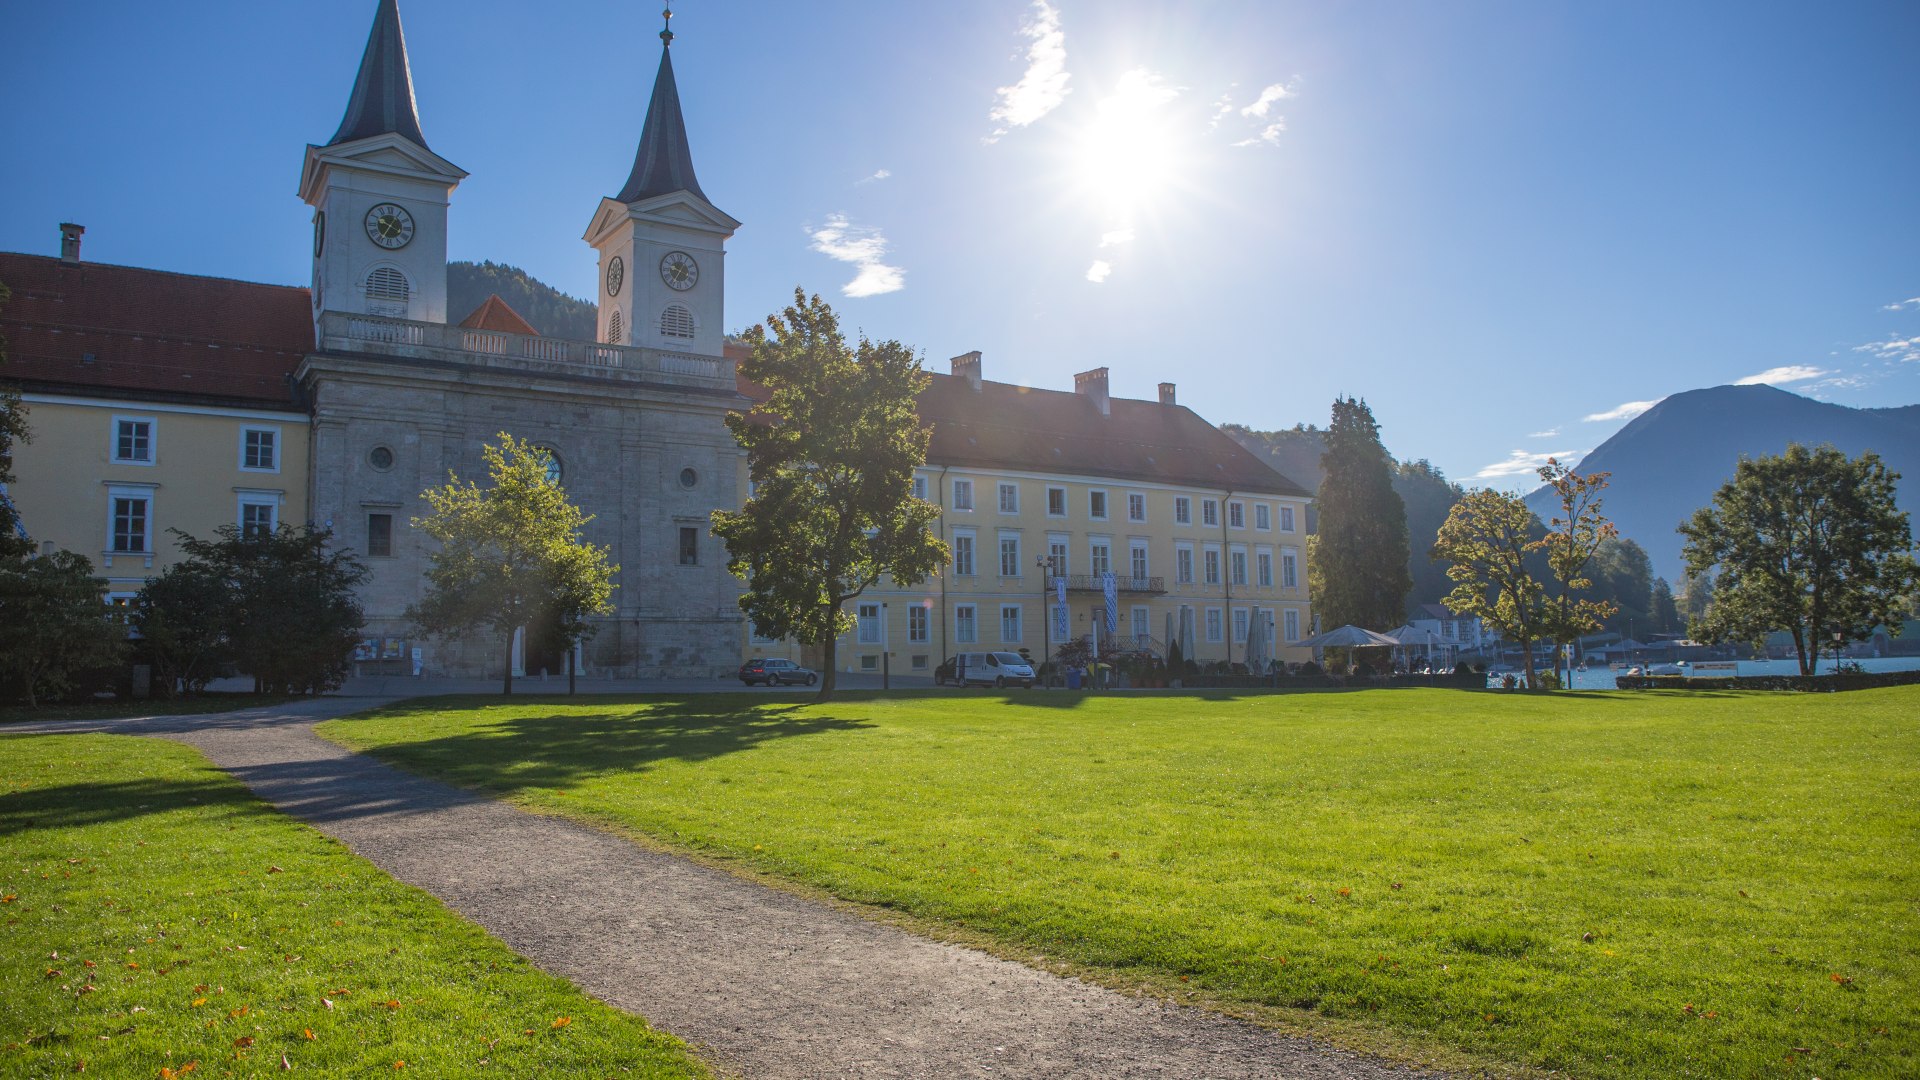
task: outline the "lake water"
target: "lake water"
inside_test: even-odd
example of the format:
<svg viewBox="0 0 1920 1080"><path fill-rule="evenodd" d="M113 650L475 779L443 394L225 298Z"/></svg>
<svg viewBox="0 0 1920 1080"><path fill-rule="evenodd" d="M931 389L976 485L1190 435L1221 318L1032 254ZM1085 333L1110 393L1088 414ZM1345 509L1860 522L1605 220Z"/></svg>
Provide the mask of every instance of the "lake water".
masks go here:
<svg viewBox="0 0 1920 1080"><path fill-rule="evenodd" d="M1869 673L1920 670L1920 656L1845 659L1848 664L1856 664ZM1799 671L1797 660L1744 661L1737 661L1738 676L1785 675L1797 675ZM1616 675L1622 673L1603 667L1596 667L1585 671L1575 670L1572 688L1578 690L1617 689ZM1828 655L1816 667L1816 674L1831 674L1834 669L1833 659ZM1497 685L1496 681L1490 680L1491 685Z"/></svg>

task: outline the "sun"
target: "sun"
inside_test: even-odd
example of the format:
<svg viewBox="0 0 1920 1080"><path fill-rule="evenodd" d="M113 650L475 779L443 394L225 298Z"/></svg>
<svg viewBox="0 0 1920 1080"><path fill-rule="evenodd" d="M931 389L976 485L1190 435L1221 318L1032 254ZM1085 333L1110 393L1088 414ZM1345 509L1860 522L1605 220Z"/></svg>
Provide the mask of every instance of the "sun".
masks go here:
<svg viewBox="0 0 1920 1080"><path fill-rule="evenodd" d="M1074 135L1070 150L1076 195L1113 226L1124 226L1171 186L1182 140L1171 105L1181 92L1150 71L1138 68L1125 72L1109 95L1099 101L1087 123Z"/></svg>

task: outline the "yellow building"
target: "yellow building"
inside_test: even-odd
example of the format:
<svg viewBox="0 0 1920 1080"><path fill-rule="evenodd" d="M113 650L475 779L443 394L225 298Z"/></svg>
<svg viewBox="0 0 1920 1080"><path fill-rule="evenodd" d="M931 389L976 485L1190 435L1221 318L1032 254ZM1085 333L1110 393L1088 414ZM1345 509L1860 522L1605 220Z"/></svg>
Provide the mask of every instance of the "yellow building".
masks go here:
<svg viewBox="0 0 1920 1080"><path fill-rule="evenodd" d="M1112 398L1104 367L1077 375L1074 394L983 380L980 353L955 357L949 375L934 374L918 410L933 431L927 467L915 475L915 493L943 507L938 529L954 554L943 573L913 590L881 585L849 606L857 625L837 646L841 670L926 675L958 651L1026 651L1036 659L1056 652L1064 636L1165 656L1169 633L1190 643L1195 661L1244 662L1249 625L1266 619L1274 656L1283 663L1310 660L1310 651L1288 645L1312 633L1304 555L1307 492L1176 401L1174 384L1162 383L1158 401ZM818 651L751 637L747 653L818 661ZM1109 624L1104 574L1115 575L1114 617Z"/></svg>
<svg viewBox="0 0 1920 1080"><path fill-rule="evenodd" d="M18 478L8 493L29 536L41 550L63 549L86 555L109 582L109 597L123 601L180 556L173 529L206 539L218 526L266 527L307 520L309 420L288 379L313 342L308 290L79 262L79 228L64 226L66 258L0 253L0 276L13 294L0 319L9 358L4 375L21 389L33 441L18 452Z"/></svg>

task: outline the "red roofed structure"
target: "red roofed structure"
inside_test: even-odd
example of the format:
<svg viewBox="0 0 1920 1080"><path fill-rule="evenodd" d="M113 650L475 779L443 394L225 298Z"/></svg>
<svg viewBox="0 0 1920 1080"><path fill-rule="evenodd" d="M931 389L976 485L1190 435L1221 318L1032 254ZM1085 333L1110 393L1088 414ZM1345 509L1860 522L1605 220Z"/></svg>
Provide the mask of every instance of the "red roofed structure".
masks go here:
<svg viewBox="0 0 1920 1080"><path fill-rule="evenodd" d="M491 294L481 306L459 323L459 327L539 337L538 331L497 294Z"/></svg>

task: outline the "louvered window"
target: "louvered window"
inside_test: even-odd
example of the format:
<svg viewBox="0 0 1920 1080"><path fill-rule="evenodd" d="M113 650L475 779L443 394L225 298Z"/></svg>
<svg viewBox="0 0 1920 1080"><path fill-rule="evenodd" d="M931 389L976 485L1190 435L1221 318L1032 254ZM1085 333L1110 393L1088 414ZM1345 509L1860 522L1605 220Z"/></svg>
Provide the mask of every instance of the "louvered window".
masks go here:
<svg viewBox="0 0 1920 1080"><path fill-rule="evenodd" d="M610 316L607 335L607 343L617 345L622 343L624 334L623 316L621 312L615 311Z"/></svg>
<svg viewBox="0 0 1920 1080"><path fill-rule="evenodd" d="M410 296L410 285L403 272L391 267L381 267L371 271L364 286L368 313L404 317L407 313Z"/></svg>
<svg viewBox="0 0 1920 1080"><path fill-rule="evenodd" d="M689 308L676 304L665 309L661 316L660 332L664 337L691 339L695 336L695 325L693 316Z"/></svg>

